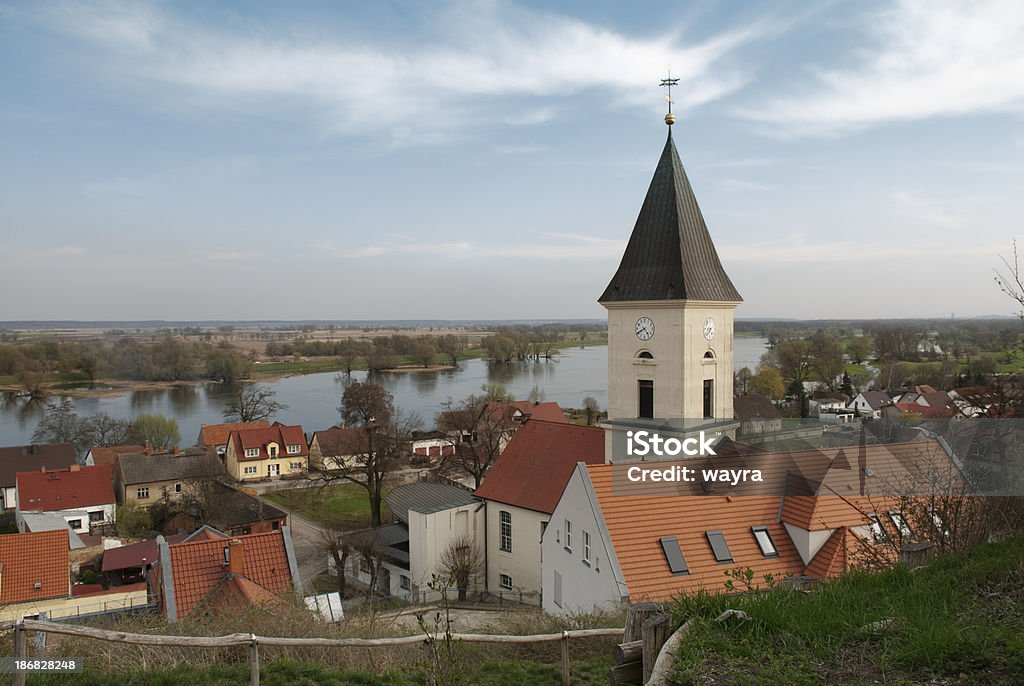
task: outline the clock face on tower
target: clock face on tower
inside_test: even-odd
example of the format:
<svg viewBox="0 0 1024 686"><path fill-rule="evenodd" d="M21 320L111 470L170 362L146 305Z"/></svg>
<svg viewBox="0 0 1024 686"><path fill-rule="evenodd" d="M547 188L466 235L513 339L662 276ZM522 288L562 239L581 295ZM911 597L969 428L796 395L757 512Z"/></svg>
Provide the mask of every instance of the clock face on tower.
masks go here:
<svg viewBox="0 0 1024 686"><path fill-rule="evenodd" d="M706 340L710 341L715 337L716 327L714 319L709 317L704 320L703 327L703 333Z"/></svg>
<svg viewBox="0 0 1024 686"><path fill-rule="evenodd" d="M643 341L650 340L654 334L654 323L649 317L642 317L637 320L635 327L635 333L638 338Z"/></svg>

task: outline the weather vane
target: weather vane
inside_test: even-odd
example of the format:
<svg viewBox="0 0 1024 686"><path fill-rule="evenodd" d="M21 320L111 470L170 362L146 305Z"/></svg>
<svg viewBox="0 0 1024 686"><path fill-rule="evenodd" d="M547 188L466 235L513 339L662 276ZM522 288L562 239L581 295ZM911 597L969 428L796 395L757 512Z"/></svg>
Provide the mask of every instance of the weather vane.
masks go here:
<svg viewBox="0 0 1024 686"><path fill-rule="evenodd" d="M679 78L671 78L671 71L669 66L668 71L668 77L661 80L660 86L668 89L666 97L668 105L668 112L665 117L666 124L670 126L675 122L675 117L672 113L672 107L671 90L672 86L678 84Z"/></svg>

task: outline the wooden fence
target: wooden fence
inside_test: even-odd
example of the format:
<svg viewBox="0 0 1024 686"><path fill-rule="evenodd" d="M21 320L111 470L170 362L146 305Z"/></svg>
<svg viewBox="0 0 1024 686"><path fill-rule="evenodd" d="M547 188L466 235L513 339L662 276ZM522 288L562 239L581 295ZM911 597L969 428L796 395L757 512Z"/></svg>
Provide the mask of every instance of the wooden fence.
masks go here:
<svg viewBox="0 0 1024 686"><path fill-rule="evenodd" d="M104 641L153 646L215 648L242 646L249 647L250 686L258 686L260 682L260 667L259 646L342 648L369 648L421 644L431 641L445 640L443 635L417 635L404 637L372 639L354 638L339 639L321 638L264 637L253 634L238 633L216 637L204 637L142 634L119 632L67 624L27 619L0 622L0 631L14 630L14 660L28 658L26 632L32 631L83 637ZM568 685L570 673L569 652L569 640L575 638L623 636L624 628L600 628L598 629L564 630L560 633L528 635L451 634L451 640L477 643L529 644L560 641L561 645L561 668L563 685ZM16 686L24 686L26 672L14 670L12 683Z"/></svg>

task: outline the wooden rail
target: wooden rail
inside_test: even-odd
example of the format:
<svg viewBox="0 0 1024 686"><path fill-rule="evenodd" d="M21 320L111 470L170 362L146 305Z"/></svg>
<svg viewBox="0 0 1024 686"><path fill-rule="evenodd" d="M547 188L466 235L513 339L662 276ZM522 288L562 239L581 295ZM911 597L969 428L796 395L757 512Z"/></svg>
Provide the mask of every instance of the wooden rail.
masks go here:
<svg viewBox="0 0 1024 686"><path fill-rule="evenodd" d="M215 648L247 646L249 650L250 686L258 686L260 682L259 646L350 648L389 647L424 643L446 639L443 634L429 634L377 639L351 638L336 639L311 637L307 638L258 636L254 634L237 633L216 637L157 635L120 632L46 621L23 619L16 622L6 621L0 623L0 631L14 629L14 659L27 658L26 631L32 631L82 637L104 641L153 646ZM559 633L531 635L453 634L450 639L470 643L495 643L528 644L560 641L561 645L562 684L568 685L570 672L569 657L569 640L575 638L622 636L624 628L600 628L596 629L566 630ZM25 686L25 672L14 671L12 683L16 686Z"/></svg>

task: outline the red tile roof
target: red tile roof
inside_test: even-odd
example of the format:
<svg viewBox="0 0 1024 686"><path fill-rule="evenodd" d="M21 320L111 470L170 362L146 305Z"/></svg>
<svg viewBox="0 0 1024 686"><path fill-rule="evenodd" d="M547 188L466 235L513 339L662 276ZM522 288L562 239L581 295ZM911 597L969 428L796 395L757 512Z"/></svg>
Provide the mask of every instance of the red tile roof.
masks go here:
<svg viewBox="0 0 1024 686"><path fill-rule="evenodd" d="M181 618L186 616L228 576L228 569L224 563L224 547L229 543L224 539L213 539L169 545L169 550L177 616ZM243 575L272 594L279 594L292 588L292 581L282 530L265 533L233 537L242 543L244 566Z"/></svg>
<svg viewBox="0 0 1024 686"><path fill-rule="evenodd" d="M61 444L43 444L20 446L0 447L0 488L13 488L16 484L16 473L35 471L45 468L53 470L64 469L76 464L75 448L70 442ZM8 503L7 507L13 507L13 503Z"/></svg>
<svg viewBox="0 0 1024 686"><path fill-rule="evenodd" d="M499 420L502 414L508 413L510 417L515 415L516 411L528 416L529 420L540 420L558 423L569 423L557 402L550 402L509 401L511 402L493 402L488 404L488 408Z"/></svg>
<svg viewBox="0 0 1024 686"><path fill-rule="evenodd" d="M148 540L137 543L104 550L101 571L105 572L142 567L145 564L151 565L157 561L158 552L156 540ZM177 534L166 537L168 543L173 544L181 542L186 538L188 534Z"/></svg>
<svg viewBox="0 0 1024 686"><path fill-rule="evenodd" d="M266 420L257 420L259 421L220 424L210 425L202 424L199 439L199 445L204 448L208 449L227 444L230 434L235 431L250 429L266 428L270 427L270 423Z"/></svg>
<svg viewBox="0 0 1024 686"><path fill-rule="evenodd" d="M487 473L482 484L474 493L478 497L549 514L553 512L577 462L599 464L604 462L605 452L604 429L532 419L513 435L504 451Z"/></svg>
<svg viewBox="0 0 1024 686"><path fill-rule="evenodd" d="M923 405L915 402L898 402L893 405L901 414L910 414L919 416L923 418L951 418L956 412L955 407Z"/></svg>
<svg viewBox="0 0 1024 686"><path fill-rule="evenodd" d="M800 574L805 567L783 524L777 521L779 498L775 496L667 496L612 495L612 465L601 464L586 467L632 602L668 599L681 592L691 593L703 588L714 593L726 591L726 570L751 567L756 573L755 584L763 584L763 574L772 574L779 581L788 573ZM686 575L674 576L669 568L660 540L668 535L676 537L689 571ZM731 563L718 563L706 535L706 531L721 531L732 555ZM765 525L779 557L766 558L759 548L751 528Z"/></svg>
<svg viewBox="0 0 1024 686"><path fill-rule="evenodd" d="M25 472L17 474L18 502L21 511L60 511L100 505L111 504L115 502L112 477L112 468L109 464L96 466L74 467L67 471Z"/></svg>
<svg viewBox="0 0 1024 686"><path fill-rule="evenodd" d="M269 427L258 429L245 429L233 431L228 440L233 443L236 457L239 461L266 459L270 457L267 448L268 444L275 443L279 446L278 458L308 456L308 448L302 427L298 425L288 426L278 423ZM286 445L300 445L299 453L287 454ZM258 449L260 454L256 457L245 457L245 449Z"/></svg>
<svg viewBox="0 0 1024 686"><path fill-rule="evenodd" d="M14 603L70 596L69 551L68 530L60 530L16 534L0 535L0 604Z"/></svg>
<svg viewBox="0 0 1024 686"><path fill-rule="evenodd" d="M117 445L115 446L101 446L93 447L90 451L95 465L104 464L114 465L119 455L125 453L145 453L146 449L146 445Z"/></svg>

